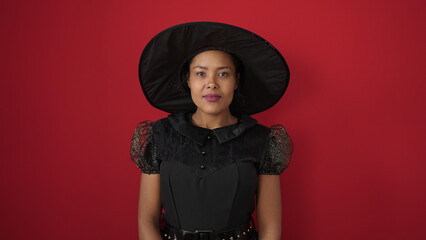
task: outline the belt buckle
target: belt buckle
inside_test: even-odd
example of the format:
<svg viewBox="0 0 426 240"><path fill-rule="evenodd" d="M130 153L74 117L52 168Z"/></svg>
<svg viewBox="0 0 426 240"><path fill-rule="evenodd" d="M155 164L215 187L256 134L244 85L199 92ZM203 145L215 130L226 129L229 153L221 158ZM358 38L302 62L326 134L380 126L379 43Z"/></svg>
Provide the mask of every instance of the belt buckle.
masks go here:
<svg viewBox="0 0 426 240"><path fill-rule="evenodd" d="M195 240L213 240L213 235L214 231L212 230L195 230Z"/></svg>

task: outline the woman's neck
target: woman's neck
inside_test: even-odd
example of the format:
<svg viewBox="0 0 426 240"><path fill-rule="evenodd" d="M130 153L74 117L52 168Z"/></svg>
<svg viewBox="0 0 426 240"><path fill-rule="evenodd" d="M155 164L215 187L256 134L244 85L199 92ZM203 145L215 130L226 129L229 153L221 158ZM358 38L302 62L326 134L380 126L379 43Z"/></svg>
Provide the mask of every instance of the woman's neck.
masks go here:
<svg viewBox="0 0 426 240"><path fill-rule="evenodd" d="M229 110L225 112L217 114L210 114L203 112L198 109L197 110L193 115L192 114L191 121L193 125L209 129L213 129L231 125L236 123L238 122L238 118L232 115L230 111Z"/></svg>

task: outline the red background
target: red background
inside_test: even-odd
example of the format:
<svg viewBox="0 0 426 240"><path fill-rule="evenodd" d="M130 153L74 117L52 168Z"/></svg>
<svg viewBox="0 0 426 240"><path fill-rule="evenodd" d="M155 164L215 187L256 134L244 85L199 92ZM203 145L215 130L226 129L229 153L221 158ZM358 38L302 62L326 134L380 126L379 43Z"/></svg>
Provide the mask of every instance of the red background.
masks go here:
<svg viewBox="0 0 426 240"><path fill-rule="evenodd" d="M1 126L0 239L137 239L137 202L140 172L129 158L130 139L136 124L145 119L155 120L167 114L150 106L142 94L137 73L140 54L151 37L168 26L190 21L216 21L229 23L251 30L268 40L282 52L291 70L290 85L283 99L273 108L254 117L264 124L283 123L296 145L291 164L281 176L283 201L283 238L290 240L371 239L426 239L426 201L425 92L426 35L424 31L426 2L421 0L295 1L149 1L22 1L0 1Z"/></svg>

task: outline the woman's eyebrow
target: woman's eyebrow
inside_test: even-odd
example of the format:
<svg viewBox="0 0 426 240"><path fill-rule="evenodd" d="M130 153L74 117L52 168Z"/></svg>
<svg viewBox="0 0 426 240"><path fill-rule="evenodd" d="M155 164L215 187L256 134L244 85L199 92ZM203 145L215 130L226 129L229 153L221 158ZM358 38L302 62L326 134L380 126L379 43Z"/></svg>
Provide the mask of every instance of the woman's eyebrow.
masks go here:
<svg viewBox="0 0 426 240"><path fill-rule="evenodd" d="M207 67L198 65L193 68L194 69L196 68L207 69Z"/></svg>
<svg viewBox="0 0 426 240"><path fill-rule="evenodd" d="M216 69L231 69L231 68L227 66L223 66L218 68Z"/></svg>

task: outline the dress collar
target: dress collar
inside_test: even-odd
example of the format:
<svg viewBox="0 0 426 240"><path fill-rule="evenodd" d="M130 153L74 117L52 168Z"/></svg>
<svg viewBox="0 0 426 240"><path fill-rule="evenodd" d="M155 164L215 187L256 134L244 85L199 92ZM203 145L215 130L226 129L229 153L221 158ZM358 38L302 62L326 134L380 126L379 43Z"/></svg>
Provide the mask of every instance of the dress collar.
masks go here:
<svg viewBox="0 0 426 240"><path fill-rule="evenodd" d="M191 113L179 112L181 113L174 113L169 115L168 118L171 124L176 131L185 136L202 145L203 146L208 134L209 135L212 131L217 138L219 143L221 144L233 139L239 136L249 129L257 124L257 120L253 118L246 114L242 114L239 119L238 122L232 125L216 128L211 130L206 128L196 126L192 124L189 120Z"/></svg>

